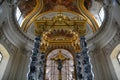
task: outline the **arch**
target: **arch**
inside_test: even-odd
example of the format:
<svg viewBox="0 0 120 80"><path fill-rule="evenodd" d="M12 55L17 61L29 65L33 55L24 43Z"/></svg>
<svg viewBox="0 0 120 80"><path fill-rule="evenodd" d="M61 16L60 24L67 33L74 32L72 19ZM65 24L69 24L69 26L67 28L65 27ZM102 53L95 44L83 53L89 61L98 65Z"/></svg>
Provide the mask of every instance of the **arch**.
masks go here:
<svg viewBox="0 0 120 80"><path fill-rule="evenodd" d="M71 49L64 47L66 48L61 48L57 47L59 48L52 48L47 50L46 53L46 57L53 51L59 49L68 51L73 57L74 58L75 57L74 53L75 53L74 49L71 48Z"/></svg>
<svg viewBox="0 0 120 80"><path fill-rule="evenodd" d="M111 61L115 72L118 79L119 80L120 80L120 75L119 77L120 71L120 66L117 56L118 58L119 51L120 53L120 44L118 44L113 50L110 56Z"/></svg>
<svg viewBox="0 0 120 80"><path fill-rule="evenodd" d="M10 56L8 52L2 44L0 44L0 51L3 57L1 62L0 65L0 80L2 80L2 78L4 74L9 60Z"/></svg>
<svg viewBox="0 0 120 80"><path fill-rule="evenodd" d="M48 54L48 55L46 59L45 75L45 80L50 80L48 79L52 80L56 80L60 78L59 75L60 75L59 72L58 66L60 64L56 62L58 62L58 56L60 53L58 52L61 52L61 56L65 56L60 59L64 58L65 59L61 61L63 62L62 65L62 69L61 67L62 74L61 72L62 76L61 74L63 80L71 79L70 80L72 79L75 80L75 70L74 63L75 65L74 60L72 53L71 54L68 50L64 49L56 49L52 51Z"/></svg>

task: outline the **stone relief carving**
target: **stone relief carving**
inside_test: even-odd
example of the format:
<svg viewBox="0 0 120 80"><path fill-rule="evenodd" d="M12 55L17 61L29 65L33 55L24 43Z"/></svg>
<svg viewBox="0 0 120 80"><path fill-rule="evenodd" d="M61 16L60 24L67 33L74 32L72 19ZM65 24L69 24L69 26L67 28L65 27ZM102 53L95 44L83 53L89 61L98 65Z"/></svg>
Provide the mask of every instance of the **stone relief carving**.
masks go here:
<svg viewBox="0 0 120 80"><path fill-rule="evenodd" d="M91 55L94 55L99 53L100 56L100 53L103 53L104 52L104 53L107 56L107 55L111 54L112 51L118 44L120 44L120 28L119 28L119 25L116 22L114 26L117 27L117 33L114 35L114 37L111 39L111 41L105 46L103 48L100 48L100 46L98 46L97 44L94 44L94 45L97 45L95 46L95 49L91 50ZM104 51L102 52L102 51ZM113 27L113 26L112 27Z"/></svg>
<svg viewBox="0 0 120 80"><path fill-rule="evenodd" d="M4 45L7 49L8 51L9 49L9 52L13 54L16 53L17 49L18 48L14 46L7 38L4 34L3 30L2 32L2 27L0 27L0 43Z"/></svg>
<svg viewBox="0 0 120 80"><path fill-rule="evenodd" d="M111 54L112 50L119 44L120 44L120 28L118 28L117 32L113 39L103 48L103 51L107 54L105 55Z"/></svg>

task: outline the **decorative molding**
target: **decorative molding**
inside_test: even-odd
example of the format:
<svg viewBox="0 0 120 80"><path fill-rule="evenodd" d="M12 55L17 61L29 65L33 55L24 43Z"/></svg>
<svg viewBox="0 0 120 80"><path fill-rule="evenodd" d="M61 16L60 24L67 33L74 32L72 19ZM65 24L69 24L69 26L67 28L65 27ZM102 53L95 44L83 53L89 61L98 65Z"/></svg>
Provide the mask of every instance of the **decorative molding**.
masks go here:
<svg viewBox="0 0 120 80"><path fill-rule="evenodd" d="M20 29L15 19L15 15L14 11L15 13L15 8L12 6L11 8L9 18L10 16L9 20L12 26L12 30L13 29L17 32L15 33L19 33L22 38L23 36L23 39L26 39L28 41L33 42L33 40L26 36L27 35L23 33Z"/></svg>
<svg viewBox="0 0 120 80"><path fill-rule="evenodd" d="M119 25L115 23L117 22L112 23L115 24L111 27L116 26L117 30L114 36L112 36L114 37L110 39L110 38L107 40L111 40L103 47L102 47L98 44L97 43L93 43L94 47L93 49L90 49L91 55L94 55L99 53L100 56L101 53L99 52L103 50L103 52L104 52L106 56L110 54L111 54L112 50L119 44L120 44L120 28L118 27Z"/></svg>
<svg viewBox="0 0 120 80"><path fill-rule="evenodd" d="M105 53L105 55L110 55L114 48L119 44L120 44L120 28L118 28L117 32L113 39L103 48L103 50Z"/></svg>
<svg viewBox="0 0 120 80"><path fill-rule="evenodd" d="M30 50L31 49L32 49L33 44L34 40L30 39L28 35L27 37L27 34L26 34L20 30L20 29L15 19L15 13L14 15L15 6L8 7L10 6L6 3L7 4L3 4L8 8L6 8L7 10L6 11L8 12L6 12L8 16L5 21L4 27L3 28L5 35L9 40L11 42L16 46L19 46L25 43L25 46L24 47Z"/></svg>
<svg viewBox="0 0 120 80"><path fill-rule="evenodd" d="M9 41L16 46L20 46L25 43L24 47L30 50L32 49L33 44L34 40L30 39L28 35L21 31L16 21L15 16L15 12L16 4L12 3L11 1L7 0L8 1L4 1L6 2L2 5L4 8L5 13L6 11L4 20L1 21L2 22L1 24L0 23L0 27L1 25L4 26L2 29L3 29L4 34ZM4 21L3 23L2 21Z"/></svg>
<svg viewBox="0 0 120 80"><path fill-rule="evenodd" d="M101 36L101 35L103 32L106 32L106 29L107 29L111 27L107 27L110 26L110 23L112 22L112 13L111 12L113 10L112 4L107 5L107 4L104 4L104 9L105 9L105 19L102 24L101 27L93 36L87 39L87 42L90 43L90 42L93 42L93 41L96 42L96 43L100 41L98 41L96 42L97 39L100 38L99 36ZM88 45L90 45L88 44Z"/></svg>
<svg viewBox="0 0 120 80"><path fill-rule="evenodd" d="M8 48L6 49L10 51L9 52L13 54L17 52L17 47L14 46L7 38L4 34L2 27L0 27L0 44L4 45L6 47L4 48Z"/></svg>

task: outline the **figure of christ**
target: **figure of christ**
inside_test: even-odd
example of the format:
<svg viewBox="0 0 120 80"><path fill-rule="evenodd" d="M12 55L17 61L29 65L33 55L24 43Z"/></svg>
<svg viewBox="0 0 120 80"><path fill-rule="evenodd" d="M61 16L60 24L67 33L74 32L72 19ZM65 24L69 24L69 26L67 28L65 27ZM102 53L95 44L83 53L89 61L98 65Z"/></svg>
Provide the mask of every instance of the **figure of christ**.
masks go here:
<svg viewBox="0 0 120 80"><path fill-rule="evenodd" d="M64 62L65 61L70 59L68 58L63 58L65 59L60 59L54 60L58 65L57 69L59 70L59 80L62 80L62 76L61 72L62 74L62 70Z"/></svg>
<svg viewBox="0 0 120 80"><path fill-rule="evenodd" d="M63 59L57 59L56 61L58 65L57 69L61 72L62 70L63 65L64 61L69 60L69 58L64 58L66 59L61 60Z"/></svg>
<svg viewBox="0 0 120 80"><path fill-rule="evenodd" d="M59 59L56 61L58 65L57 69L61 72L63 65L62 66L63 60Z"/></svg>
<svg viewBox="0 0 120 80"><path fill-rule="evenodd" d="M69 60L69 58L67 58L62 54L61 49L56 56L50 59L53 60L54 60L58 66L57 68L59 72L59 76L58 74L59 78L58 80L62 80L62 73L61 75L62 71L63 65L66 60Z"/></svg>
<svg viewBox="0 0 120 80"><path fill-rule="evenodd" d="M53 60L54 60L58 66L57 68L59 72L59 76L58 74L59 78L58 80L62 80L62 73L61 75L62 71L63 65L66 60L69 60L69 58L66 58L61 52L60 50L59 53L53 58L50 59Z"/></svg>

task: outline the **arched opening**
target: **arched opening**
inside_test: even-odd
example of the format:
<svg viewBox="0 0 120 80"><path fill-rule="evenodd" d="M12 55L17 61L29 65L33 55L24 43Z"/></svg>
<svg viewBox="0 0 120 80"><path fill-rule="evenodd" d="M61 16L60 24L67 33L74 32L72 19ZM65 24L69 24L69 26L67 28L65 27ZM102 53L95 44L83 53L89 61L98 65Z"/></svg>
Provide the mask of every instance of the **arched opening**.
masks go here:
<svg viewBox="0 0 120 80"><path fill-rule="evenodd" d="M120 44L116 46L112 52L110 56L111 61L115 72L118 79L119 80L120 78L119 74L120 76L120 66L119 61L118 57L119 59L120 49Z"/></svg>
<svg viewBox="0 0 120 80"><path fill-rule="evenodd" d="M74 59L71 53L68 51L64 49L56 49L54 50L48 54L47 58L46 59L46 68L45 72L46 76L45 74L45 80L75 80L75 73L74 62L73 58ZM60 74L60 70L61 68L61 72ZM62 62L59 61L60 59L61 61Z"/></svg>
<svg viewBox="0 0 120 80"><path fill-rule="evenodd" d="M4 74L9 60L10 56L9 54L3 45L0 44L0 50L2 58L1 57L0 68L0 80L2 80L2 78Z"/></svg>

